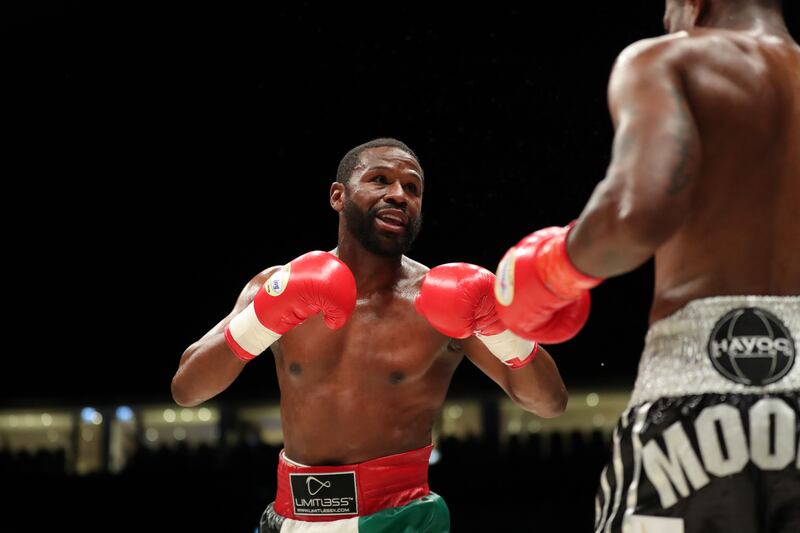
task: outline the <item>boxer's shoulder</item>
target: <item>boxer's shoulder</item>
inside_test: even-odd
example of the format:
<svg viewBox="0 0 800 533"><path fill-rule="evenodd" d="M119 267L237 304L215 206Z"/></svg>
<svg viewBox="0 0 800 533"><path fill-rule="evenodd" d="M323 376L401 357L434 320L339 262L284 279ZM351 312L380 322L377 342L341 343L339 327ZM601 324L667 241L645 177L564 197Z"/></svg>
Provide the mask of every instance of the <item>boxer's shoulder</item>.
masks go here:
<svg viewBox="0 0 800 533"><path fill-rule="evenodd" d="M615 71L632 69L643 70L663 66L670 66L681 70L698 68L721 69L721 73L730 78L738 73L758 78L758 74L765 71L763 59L764 47L783 43L778 39L761 38L743 32L710 28L695 28L691 30L677 32L667 35L639 40L626 47L618 56L614 66Z"/></svg>
<svg viewBox="0 0 800 533"><path fill-rule="evenodd" d="M247 305L253 300L260 289L267 281L271 275L281 268L281 265L275 265L264 269L249 280L242 290L239 299L239 303L243 305Z"/></svg>
<svg viewBox="0 0 800 533"><path fill-rule="evenodd" d="M251 281L248 284L249 287L255 290L257 290L266 283L269 278L280 269L284 265L274 265L264 269L253 277Z"/></svg>
<svg viewBox="0 0 800 533"><path fill-rule="evenodd" d="M404 255L401 263L402 267L403 283L404 287L412 287L419 288L425 276L430 269L429 267Z"/></svg>
<svg viewBox="0 0 800 533"><path fill-rule="evenodd" d="M669 58L669 54L673 55L687 49L688 41L692 38L688 32L683 31L667 35L639 40L629 45L617 56L615 68L628 65L633 65L645 63L649 64L655 61L661 61Z"/></svg>
<svg viewBox="0 0 800 533"><path fill-rule="evenodd" d="M267 280L272 274L282 267L282 265L274 265L264 269L256 275L254 279L256 279L263 282Z"/></svg>

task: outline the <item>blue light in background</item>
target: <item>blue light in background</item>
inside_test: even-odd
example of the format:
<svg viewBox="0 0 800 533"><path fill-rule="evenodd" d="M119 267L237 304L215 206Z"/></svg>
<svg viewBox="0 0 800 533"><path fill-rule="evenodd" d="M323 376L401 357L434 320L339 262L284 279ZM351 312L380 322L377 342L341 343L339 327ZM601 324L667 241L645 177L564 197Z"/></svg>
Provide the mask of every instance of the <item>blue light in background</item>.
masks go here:
<svg viewBox="0 0 800 533"><path fill-rule="evenodd" d="M130 421L134 418L134 414L131 408L127 406L119 406L116 411L116 417L119 421L126 422Z"/></svg>
<svg viewBox="0 0 800 533"><path fill-rule="evenodd" d="M90 407L86 407L81 410L81 420L87 423L92 423L95 418L95 414L98 412L94 408Z"/></svg>
<svg viewBox="0 0 800 533"><path fill-rule="evenodd" d="M438 449L434 448L431 453L429 460L429 464L432 465L438 463L441 459L441 453Z"/></svg>

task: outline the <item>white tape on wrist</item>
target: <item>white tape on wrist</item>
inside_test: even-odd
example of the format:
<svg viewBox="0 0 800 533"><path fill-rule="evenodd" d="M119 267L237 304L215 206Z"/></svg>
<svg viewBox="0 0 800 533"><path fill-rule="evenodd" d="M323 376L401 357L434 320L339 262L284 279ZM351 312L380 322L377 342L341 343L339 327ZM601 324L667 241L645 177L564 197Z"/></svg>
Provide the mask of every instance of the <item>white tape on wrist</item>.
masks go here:
<svg viewBox="0 0 800 533"><path fill-rule="evenodd" d="M512 366L509 362L515 359L520 360L524 360L533 352L537 342L528 340L518 336L509 330L506 330L498 334L485 336L478 333L475 336L499 359L510 366Z"/></svg>
<svg viewBox="0 0 800 533"><path fill-rule="evenodd" d="M281 337L281 334L276 333L266 327L259 321L254 308L254 303L251 302L245 309L232 319L229 325L229 330L234 340L245 350L254 356L260 354Z"/></svg>

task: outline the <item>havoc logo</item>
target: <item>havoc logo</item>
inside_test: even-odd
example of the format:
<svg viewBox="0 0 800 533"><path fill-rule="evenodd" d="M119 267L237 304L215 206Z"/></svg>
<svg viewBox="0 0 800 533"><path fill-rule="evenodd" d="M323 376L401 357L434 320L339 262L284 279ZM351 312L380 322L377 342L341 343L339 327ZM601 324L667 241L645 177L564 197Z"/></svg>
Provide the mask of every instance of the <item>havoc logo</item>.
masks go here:
<svg viewBox="0 0 800 533"><path fill-rule="evenodd" d="M708 351L712 364L724 377L741 384L753 386L760 386L769 384L779 380L787 374L793 366L795 358L795 345L789 330L777 317L764 309L749 307L731 310L720 319L712 330L708 345Z"/></svg>

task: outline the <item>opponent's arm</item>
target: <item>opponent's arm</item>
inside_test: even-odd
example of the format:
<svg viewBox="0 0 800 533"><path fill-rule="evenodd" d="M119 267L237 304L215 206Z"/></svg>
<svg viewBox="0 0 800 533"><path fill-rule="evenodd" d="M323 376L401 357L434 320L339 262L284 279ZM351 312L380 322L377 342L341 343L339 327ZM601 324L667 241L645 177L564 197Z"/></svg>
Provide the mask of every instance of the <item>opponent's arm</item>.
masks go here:
<svg viewBox="0 0 800 533"><path fill-rule="evenodd" d="M523 337L553 343L567 340L579 332L588 316L590 296L588 291L607 277L625 273L641 265L680 227L693 199L694 183L700 168L700 140L670 42L653 44L639 43L622 54L612 73L609 89L609 103L616 128L613 158L606 177L597 187L576 225L544 228L529 235L509 250L499 264L495 290L500 318L511 330Z"/></svg>
<svg viewBox="0 0 800 533"><path fill-rule="evenodd" d="M621 54L612 72L609 84L608 99L615 130L612 160L604 180L600 182L568 238L567 252L575 267L582 272L593 276L606 277L622 274L635 269L650 258L659 246L669 239L682 224L692 202L695 183L701 167L701 144L699 135L685 91L674 41L650 45L636 44Z"/></svg>

